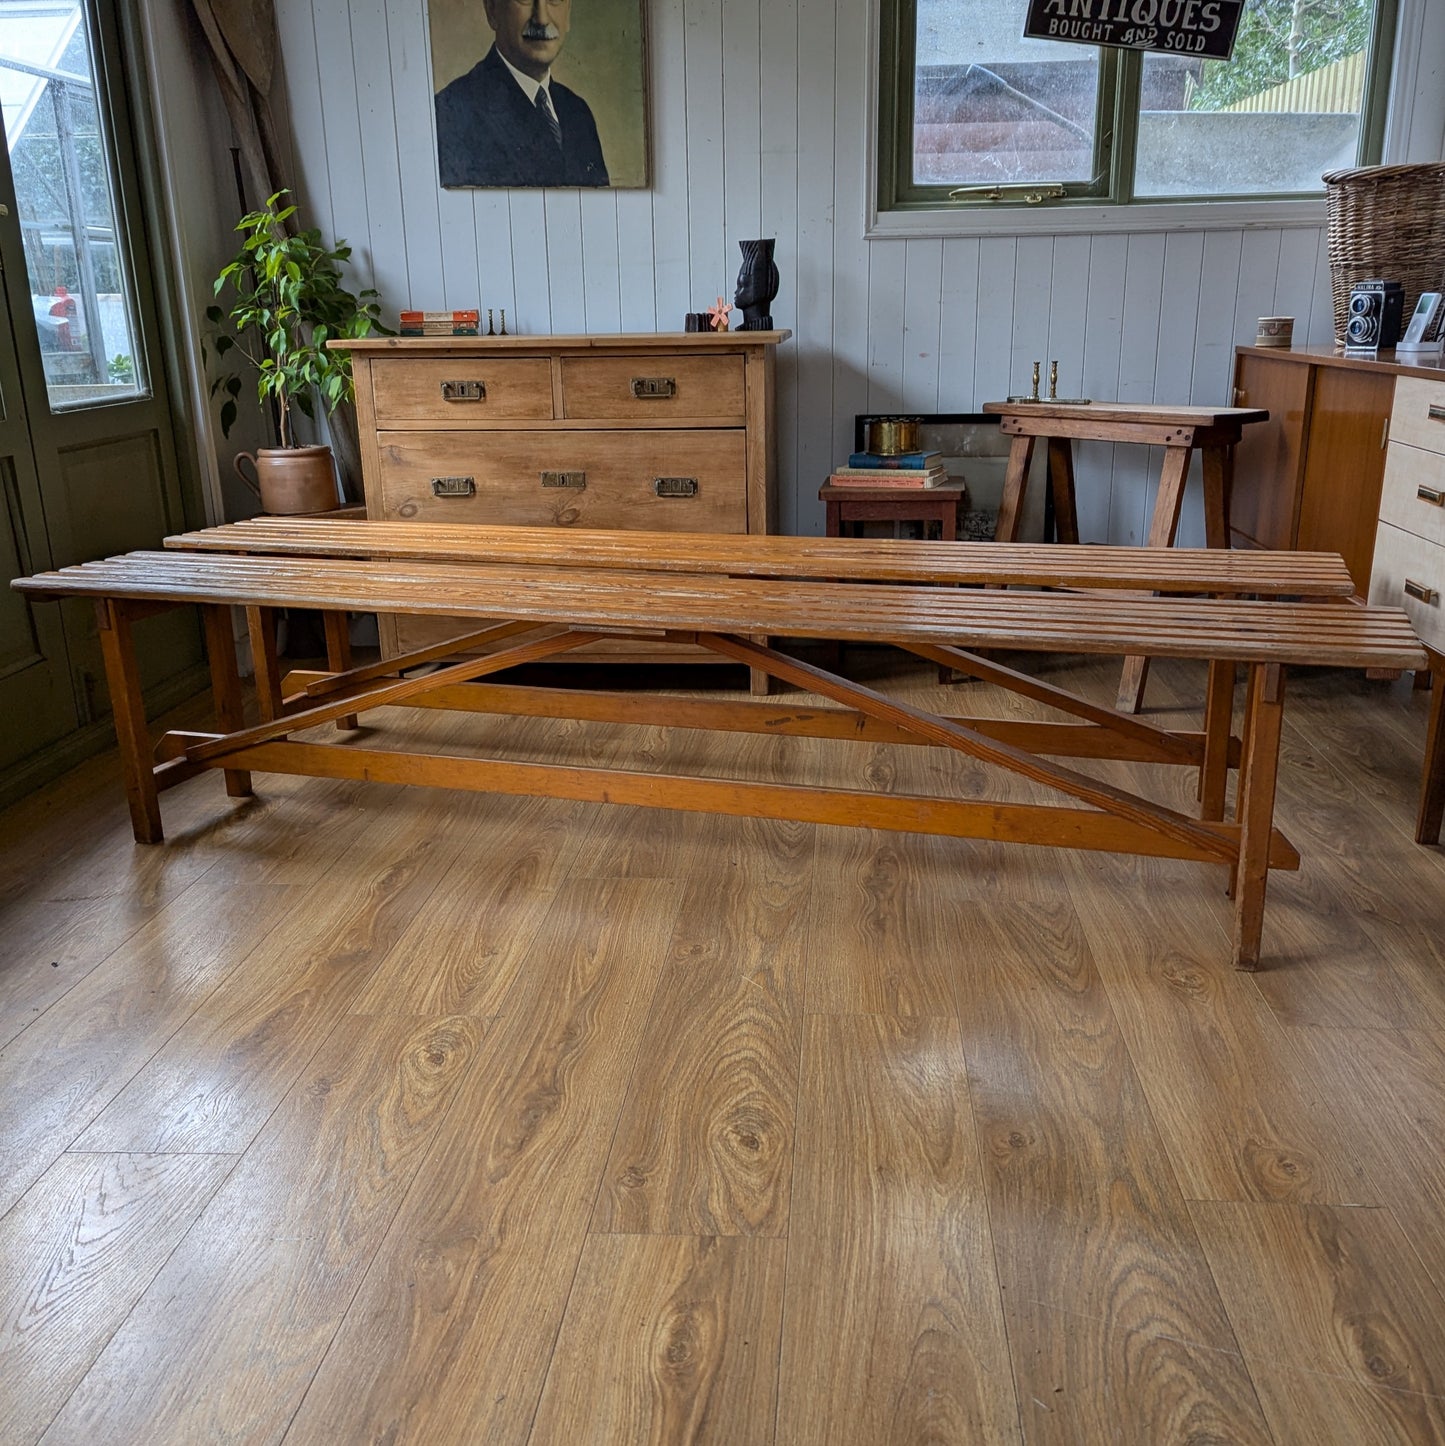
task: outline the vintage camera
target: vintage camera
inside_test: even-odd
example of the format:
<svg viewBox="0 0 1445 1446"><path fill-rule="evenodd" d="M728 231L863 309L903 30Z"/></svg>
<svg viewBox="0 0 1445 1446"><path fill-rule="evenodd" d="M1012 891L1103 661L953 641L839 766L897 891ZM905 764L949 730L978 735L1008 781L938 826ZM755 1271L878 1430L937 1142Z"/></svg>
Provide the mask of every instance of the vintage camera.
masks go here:
<svg viewBox="0 0 1445 1446"><path fill-rule="evenodd" d="M1401 336L1403 320L1404 292L1402 283L1377 279L1369 279L1355 283L1351 290L1346 335L1346 352L1372 352L1395 347Z"/></svg>

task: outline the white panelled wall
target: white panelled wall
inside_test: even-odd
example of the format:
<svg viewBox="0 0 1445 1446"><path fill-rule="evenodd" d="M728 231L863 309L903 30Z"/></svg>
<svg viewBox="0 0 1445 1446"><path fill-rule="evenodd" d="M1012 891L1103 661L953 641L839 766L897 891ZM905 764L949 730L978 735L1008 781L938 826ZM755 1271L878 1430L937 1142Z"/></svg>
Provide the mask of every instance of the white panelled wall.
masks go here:
<svg viewBox="0 0 1445 1446"><path fill-rule="evenodd" d="M865 241L863 236L869 3L858 0L647 0L653 181L647 191L442 191L437 184L425 0L277 0L287 99L296 143L296 188L311 221L353 245L361 276L380 291L385 309L493 307L520 333L680 330L683 316L733 292L742 238L775 234L782 286L772 314L795 335L780 351L779 439L783 530L820 532L819 482L850 446L856 412L967 412L1027 385L1032 359L1059 358L1061 392L1135 401L1226 403L1234 344L1251 339L1259 315L1294 315L1297 338L1326 342L1332 334L1327 258L1322 228ZM1079 458L1080 524L1086 540L1141 541L1157 458L1137 448L1084 444ZM1438 159L1442 152L1439 63L1444 0L1414 0L1400 51L1412 57L1408 91L1423 98L1393 124L1396 159ZM1182 540L1203 543L1195 489Z"/></svg>

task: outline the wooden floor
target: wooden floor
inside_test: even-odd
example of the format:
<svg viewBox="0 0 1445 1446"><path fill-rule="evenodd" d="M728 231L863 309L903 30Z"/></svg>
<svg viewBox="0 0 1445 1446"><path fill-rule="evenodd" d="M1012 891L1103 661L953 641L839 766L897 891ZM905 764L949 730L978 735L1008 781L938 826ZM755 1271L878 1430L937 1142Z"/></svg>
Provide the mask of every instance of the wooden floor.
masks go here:
<svg viewBox="0 0 1445 1446"><path fill-rule="evenodd" d="M258 799L235 805L212 775L164 795L168 843L134 846L111 756L0 817L0 1442L18 1443L762 1443L1389 1443L1445 1440L1445 856L1411 842L1427 697L1349 674L1292 677L1279 822L1305 855L1302 873L1272 876L1261 974L1231 972L1223 871L1204 866L641 810L257 776ZM373 741L421 732L439 749L507 739L509 756L610 763L640 751L670 770L873 783L935 782L978 797L992 786L984 768L938 751L400 712L377 715ZM936 705L935 669L855 649L850 670ZM1150 682L1154 717L1198 710L1204 669L1161 665ZM1025 665L1109 701L1117 669L1036 659ZM955 712L1028 708L980 684L946 690ZM1118 765L1169 801L1189 798L1188 774Z"/></svg>

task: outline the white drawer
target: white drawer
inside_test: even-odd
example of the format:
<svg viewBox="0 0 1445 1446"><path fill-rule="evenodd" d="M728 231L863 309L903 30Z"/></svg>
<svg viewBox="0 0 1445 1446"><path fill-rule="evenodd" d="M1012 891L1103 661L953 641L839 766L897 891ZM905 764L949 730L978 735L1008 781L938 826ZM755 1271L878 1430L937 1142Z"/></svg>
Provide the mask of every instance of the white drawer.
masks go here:
<svg viewBox="0 0 1445 1446"><path fill-rule="evenodd" d="M1400 529L1445 546L1445 455L1392 441L1388 449L1379 518Z"/></svg>
<svg viewBox="0 0 1445 1446"><path fill-rule="evenodd" d="M1396 381L1390 429L1390 439L1438 453L1445 453L1445 382L1401 375Z"/></svg>
<svg viewBox="0 0 1445 1446"><path fill-rule="evenodd" d="M1438 651L1445 651L1445 562L1445 546L1419 537L1382 521L1378 528L1369 595L1371 605L1403 607L1422 641Z"/></svg>

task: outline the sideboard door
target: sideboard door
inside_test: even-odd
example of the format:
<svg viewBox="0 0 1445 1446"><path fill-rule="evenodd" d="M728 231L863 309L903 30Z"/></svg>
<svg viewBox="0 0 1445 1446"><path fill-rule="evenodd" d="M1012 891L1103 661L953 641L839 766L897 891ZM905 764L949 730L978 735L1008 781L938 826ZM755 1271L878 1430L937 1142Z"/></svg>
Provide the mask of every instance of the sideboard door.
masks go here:
<svg viewBox="0 0 1445 1446"><path fill-rule="evenodd" d="M1230 507L1232 545L1273 549L1295 548L1304 477L1312 391L1316 368L1286 359L1239 353L1236 362L1234 405L1268 409L1269 422L1244 428L1236 452Z"/></svg>
<svg viewBox="0 0 1445 1446"><path fill-rule="evenodd" d="M1339 552L1345 561L1360 597L1368 593L1386 458L1387 427L1396 380L1392 374L1376 374L1357 368L1319 367L1316 371L1297 544L1300 550Z"/></svg>

